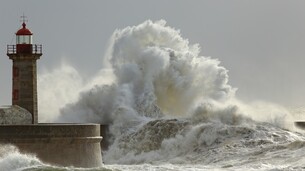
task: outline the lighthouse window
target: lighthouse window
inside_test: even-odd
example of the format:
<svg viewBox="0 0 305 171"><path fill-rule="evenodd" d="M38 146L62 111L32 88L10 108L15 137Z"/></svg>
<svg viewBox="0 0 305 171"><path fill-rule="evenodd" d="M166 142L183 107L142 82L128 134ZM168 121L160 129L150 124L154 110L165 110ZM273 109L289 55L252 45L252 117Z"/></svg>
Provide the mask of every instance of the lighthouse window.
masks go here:
<svg viewBox="0 0 305 171"><path fill-rule="evenodd" d="M21 35L17 36L17 41L16 39L17 43L18 44L31 44L32 42L32 36L30 35Z"/></svg>

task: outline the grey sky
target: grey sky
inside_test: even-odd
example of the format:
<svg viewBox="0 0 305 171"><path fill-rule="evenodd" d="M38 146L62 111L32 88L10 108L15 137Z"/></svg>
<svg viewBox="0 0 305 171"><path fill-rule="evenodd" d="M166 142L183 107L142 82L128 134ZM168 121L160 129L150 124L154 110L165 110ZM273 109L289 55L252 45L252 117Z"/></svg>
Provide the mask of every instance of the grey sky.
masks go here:
<svg viewBox="0 0 305 171"><path fill-rule="evenodd" d="M299 106L305 104L305 5L305 1L301 0L286 1L280 0L257 1L249 0L200 0L196 1L174 0L169 1L159 0L149 1L137 0L121 1L115 0L107 1L93 0L89 1L71 0L53 0L39 1L29 0L25 1L7 0L0 0L0 19L1 23L0 44L2 55L0 59L0 84L0 105L11 104L11 62L6 55L6 45L15 43L15 33L21 26L20 17L24 12L29 21L27 25L34 34L34 43L43 44L43 56L39 62L38 74L45 68L52 69L57 67L63 59L76 68L85 77L96 73L102 66L102 59L110 36L115 29L138 24L148 19L155 20L163 19L167 21L168 25L181 30L182 37L189 39L190 43L199 43L202 48L201 55L220 59L221 65L229 70L230 84L238 89L237 96L246 101L259 100L265 100L288 106L295 105Z"/></svg>

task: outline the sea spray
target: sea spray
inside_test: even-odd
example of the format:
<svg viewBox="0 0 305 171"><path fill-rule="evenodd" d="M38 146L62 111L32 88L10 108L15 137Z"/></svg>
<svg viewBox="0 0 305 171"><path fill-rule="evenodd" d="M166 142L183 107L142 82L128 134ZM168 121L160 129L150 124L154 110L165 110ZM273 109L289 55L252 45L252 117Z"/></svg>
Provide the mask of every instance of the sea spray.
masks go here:
<svg viewBox="0 0 305 171"><path fill-rule="evenodd" d="M6 144L0 144L0 171L11 171L19 169L30 167L35 167L44 165L42 162L33 155L27 154L23 154L19 152L18 148L12 145Z"/></svg>
<svg viewBox="0 0 305 171"><path fill-rule="evenodd" d="M227 70L219 65L219 61L201 56L199 56L199 45L189 45L188 40L182 38L179 31L165 25L165 20L155 22L147 21L137 26L132 27L128 27L122 30L116 30L111 39L111 43L107 54L115 77L112 85L97 85L91 90L82 93L83 97L96 96L92 94L99 94L100 98L95 100L93 104L89 102L84 104L92 105L90 106L82 106L83 110L91 110L94 105L96 115L114 116L125 112L133 118L139 117L140 121L141 116L154 118L166 115L170 116L183 115L187 114L203 101L215 100L224 102L234 95L234 90L227 84L228 80ZM73 112L69 110L73 110L73 104L68 105L68 107L62 109L61 120L66 121L63 117L69 115L77 119L77 113L81 113L81 115L88 115L83 111L79 112L79 105L84 98L79 98L79 101L75 103L74 108L78 108ZM80 118L79 122L95 122L95 119L91 120L89 116L86 120ZM111 95L107 95L108 91L105 91L103 87L111 86ZM109 104L104 106L105 100ZM111 98L108 102L105 97ZM90 98L85 98L86 102ZM114 117L113 121L118 118Z"/></svg>
<svg viewBox="0 0 305 171"><path fill-rule="evenodd" d="M109 68L103 68L101 72L107 69L106 77L111 78L109 82L81 83L80 87L87 87L75 90L76 100L72 99L70 103L64 101L65 106L56 112L53 121L60 122L95 122L110 125L110 132L113 137L109 150L104 152L104 163L109 164L139 164L143 163L164 164L168 163L179 164L197 164L214 165L218 167L239 167L247 165L250 159L253 168L261 165L260 161L252 158L261 158L268 162L282 162L281 158L274 159L268 156L267 151L277 151L284 155L288 153L290 146L296 142L302 142L305 137L299 134L289 132L281 128L291 128L286 124L290 113L282 108L266 103L252 106L239 101L235 96L235 89L228 85L228 71L220 65L218 60L200 55L200 48L198 44L191 45L187 39L182 38L180 32L166 25L164 20L153 22L148 20L139 25L115 31L111 38L105 58L109 63ZM49 81L56 83L60 80L51 76ZM100 74L91 80L103 80ZM42 108L40 113L47 114L47 108ZM83 78L76 77L76 84ZM50 91L48 87L39 91ZM69 91L60 93L63 97ZM66 84L73 84L73 79ZM52 90L57 93L57 88ZM298 148L294 150L304 151Z"/></svg>
<svg viewBox="0 0 305 171"><path fill-rule="evenodd" d="M52 122L58 117L60 108L64 107L67 103L71 103L77 100L79 92L81 91L83 85L83 81L81 77L77 71L73 67L69 66L63 61L62 64L51 72L45 69L38 77L38 84L39 116L39 122Z"/></svg>
<svg viewBox="0 0 305 171"><path fill-rule="evenodd" d="M71 66L67 64L67 62L62 61L59 67L53 70L49 70L44 68L42 72L38 78L38 85L39 115L39 123L48 123L56 121L58 116L60 115L60 109L66 105L75 102L79 99L85 98L87 97L79 97L81 92L86 91L90 91L90 94L96 94L95 98L101 95L97 94L95 89L96 85L101 85L108 84L113 82L113 77L112 70L108 69L104 69L100 71L95 75L91 78L86 79L81 76L76 69ZM72 119L74 118L78 118L78 116L74 116L68 119L70 123L76 120L81 123L83 119ZM90 102L88 98L88 103L93 103L94 99L92 97ZM107 91L107 88L104 88L104 91ZM105 104L106 100L102 100L105 102L102 104Z"/></svg>
<svg viewBox="0 0 305 171"><path fill-rule="evenodd" d="M112 170L103 167L93 168L77 168L72 166L66 167L57 166L46 163L44 163L37 158L34 154L24 153L20 152L18 148L16 146L8 144L0 144L0 171L44 171L48 170L57 171L72 171L70 170L79 171L97 171L95 170L104 171L110 171Z"/></svg>

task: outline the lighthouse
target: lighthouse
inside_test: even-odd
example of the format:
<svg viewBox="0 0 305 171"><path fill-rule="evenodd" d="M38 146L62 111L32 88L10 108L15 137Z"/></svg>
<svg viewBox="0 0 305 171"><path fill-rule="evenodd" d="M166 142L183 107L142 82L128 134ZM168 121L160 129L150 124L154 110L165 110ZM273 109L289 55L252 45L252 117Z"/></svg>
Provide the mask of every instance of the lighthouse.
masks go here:
<svg viewBox="0 0 305 171"><path fill-rule="evenodd" d="M23 18L22 28L16 32L16 45L7 45L7 56L13 61L12 70L12 104L17 105L29 111L32 115L32 123L37 125L38 121L37 86L37 64L36 66L37 60L41 58L42 52L42 45L33 44L33 34L26 26L26 21L24 15Z"/></svg>
<svg viewBox="0 0 305 171"><path fill-rule="evenodd" d="M106 127L99 124L77 123L70 124L52 123L38 123L37 98L37 73L36 62L42 55L42 45L33 44L32 39L33 33L27 27L23 15L23 20L22 27L16 33L16 45L7 45L7 56L13 61L12 76L12 106L0 107L0 144L11 144L17 147L21 153L27 153L34 154L43 162L59 166L92 167L100 167L102 164L101 141L102 140L100 129ZM102 134L107 134L103 130Z"/></svg>

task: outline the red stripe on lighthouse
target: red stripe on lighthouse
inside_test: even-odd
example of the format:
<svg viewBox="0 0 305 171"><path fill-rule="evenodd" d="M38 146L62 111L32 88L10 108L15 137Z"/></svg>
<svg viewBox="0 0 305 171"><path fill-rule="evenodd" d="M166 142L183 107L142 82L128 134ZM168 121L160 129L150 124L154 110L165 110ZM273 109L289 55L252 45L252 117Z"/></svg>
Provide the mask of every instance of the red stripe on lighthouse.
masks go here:
<svg viewBox="0 0 305 171"><path fill-rule="evenodd" d="M19 77L19 68L15 67L13 67L13 76L14 78Z"/></svg>
<svg viewBox="0 0 305 171"><path fill-rule="evenodd" d="M19 98L19 90L14 90L13 93L13 100L18 100Z"/></svg>

